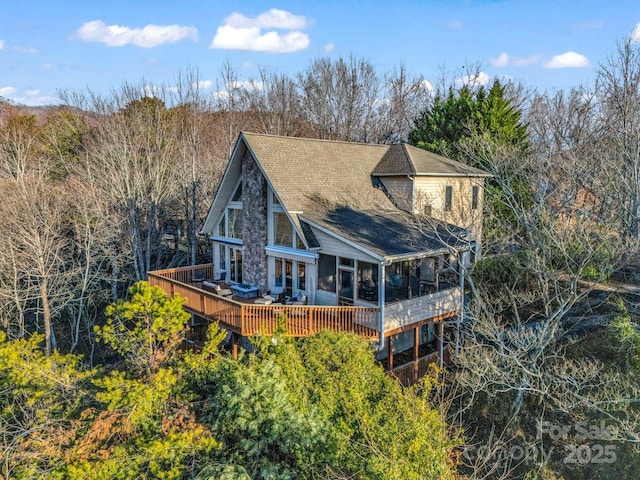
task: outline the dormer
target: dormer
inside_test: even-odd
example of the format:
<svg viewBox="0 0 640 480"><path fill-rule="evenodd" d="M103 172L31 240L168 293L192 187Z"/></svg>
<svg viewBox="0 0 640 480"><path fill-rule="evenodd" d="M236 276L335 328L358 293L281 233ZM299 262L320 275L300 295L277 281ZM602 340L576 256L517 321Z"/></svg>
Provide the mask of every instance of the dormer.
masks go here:
<svg viewBox="0 0 640 480"><path fill-rule="evenodd" d="M475 241L480 241L484 179L492 175L484 171L407 144L391 145L372 173L372 176L378 179L387 194L397 207L415 215L423 215L447 222L471 230Z"/></svg>

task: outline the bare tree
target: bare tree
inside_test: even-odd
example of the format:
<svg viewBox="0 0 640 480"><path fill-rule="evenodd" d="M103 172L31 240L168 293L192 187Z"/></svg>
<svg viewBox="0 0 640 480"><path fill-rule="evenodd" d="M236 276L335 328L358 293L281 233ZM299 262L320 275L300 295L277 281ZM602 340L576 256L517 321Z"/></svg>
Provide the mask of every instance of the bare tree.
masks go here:
<svg viewBox="0 0 640 480"><path fill-rule="evenodd" d="M373 66L369 61L352 56L346 60L342 58L334 62L328 58L323 58L313 61L308 68L297 77L302 99L301 104L302 111L319 138L367 142L371 141L376 114L376 104L380 90L380 81Z"/></svg>
<svg viewBox="0 0 640 480"><path fill-rule="evenodd" d="M0 214L4 226L11 235L8 241L13 262L12 270L18 273L14 287L26 291L30 302L38 302L37 314L42 316L46 350L48 355L57 348L54 320L68 305L73 299L74 268L70 261L71 256L69 239L66 234L68 225L66 193L59 188L50 184L42 174L36 172L21 180L5 181L3 199Z"/></svg>
<svg viewBox="0 0 640 480"><path fill-rule="evenodd" d="M100 203L106 205L115 213L116 222L112 227L119 228L121 233L119 241L129 246L134 280L145 279L147 271L159 265L158 252L162 251L159 223L169 199L175 197L178 147L174 125L168 118L168 113L162 97L166 98L165 89L142 84L138 86L126 85L108 97L102 97L92 94L63 94L63 98L71 105L93 112L95 116L92 139L88 142L85 163L77 172L85 182L96 186L101 195ZM112 268L119 268L124 262L114 259Z"/></svg>
<svg viewBox="0 0 640 480"><path fill-rule="evenodd" d="M433 85L420 75L412 76L403 63L386 74L378 103L377 122L378 126L375 141L379 143L398 143L407 140L410 132L414 127L414 123L424 109L429 105L432 95Z"/></svg>
<svg viewBox="0 0 640 480"><path fill-rule="evenodd" d="M599 104L600 121L604 132L595 153L601 164L609 167L609 178L617 187L608 192L612 201L607 205L613 208L619 204L619 220L624 233L637 238L640 234L639 224L640 210L640 46L628 39L617 46L616 51L600 66L596 86L596 91Z"/></svg>
<svg viewBox="0 0 640 480"><path fill-rule="evenodd" d="M250 80L249 87L242 90L243 103L249 112L257 117L260 125L260 132L275 135L296 136L302 132L302 118L300 114L300 107L301 99L294 80L282 74L270 73L264 68L260 68L258 78Z"/></svg>
<svg viewBox="0 0 640 480"><path fill-rule="evenodd" d="M216 154L216 138L212 133L215 129L212 124L211 99L206 97L200 87L199 73L193 69L178 77L175 92L172 96L172 107L170 119L175 124L178 146L177 150L180 160L180 167L176 173L175 181L182 186L183 195L179 198L185 220L187 247L190 264L195 265L198 260L198 248L200 244L197 234L207 212L213 192L221 177L227 157L219 158Z"/></svg>

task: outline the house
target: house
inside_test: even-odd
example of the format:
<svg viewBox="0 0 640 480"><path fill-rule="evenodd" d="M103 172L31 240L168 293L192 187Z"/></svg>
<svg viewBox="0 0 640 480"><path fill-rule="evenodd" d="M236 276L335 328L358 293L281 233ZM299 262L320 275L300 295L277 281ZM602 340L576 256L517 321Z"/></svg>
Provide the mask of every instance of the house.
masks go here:
<svg viewBox="0 0 640 480"><path fill-rule="evenodd" d="M259 305L241 298L224 301L238 303L234 319L221 323L239 336L249 333L248 325L259 323L268 330L274 310L286 318L291 331L298 335L311 334L321 327L350 330L375 340L378 358L394 370L394 358L408 359L415 377L420 359L434 352L442 354L444 321L460 319L462 307L464 270L481 252L483 185L488 173L408 145L378 145L243 133L241 132L201 232L213 241L213 263L198 270L231 285L238 297L261 294L298 301L294 306L267 305L257 297ZM194 268L150 273L150 279L172 294L187 285ZM188 309L197 315L221 319L205 308L205 299L194 299ZM217 311L229 315L229 308L216 307Z"/></svg>

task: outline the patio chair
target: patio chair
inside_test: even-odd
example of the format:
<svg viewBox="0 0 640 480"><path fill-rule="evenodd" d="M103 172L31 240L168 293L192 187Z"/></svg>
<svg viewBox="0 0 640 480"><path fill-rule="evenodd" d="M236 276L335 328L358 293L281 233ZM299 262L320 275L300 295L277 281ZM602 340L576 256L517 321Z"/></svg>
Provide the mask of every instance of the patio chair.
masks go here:
<svg viewBox="0 0 640 480"><path fill-rule="evenodd" d="M269 295L265 295L262 297L260 297L254 300L254 304L271 305L274 301L275 299Z"/></svg>
<svg viewBox="0 0 640 480"><path fill-rule="evenodd" d="M195 271L192 276L192 282L203 282L205 279L205 271L200 269L199 269Z"/></svg>
<svg viewBox="0 0 640 480"><path fill-rule="evenodd" d="M297 298L293 298L287 302L287 305L306 305L307 303L307 299L306 295L302 294L299 294Z"/></svg>
<svg viewBox="0 0 640 480"><path fill-rule="evenodd" d="M219 285L217 285L215 291L218 295L225 297L229 297L233 295L233 293L231 289L224 289Z"/></svg>
<svg viewBox="0 0 640 480"><path fill-rule="evenodd" d="M224 282L224 281L226 278L226 271L221 271L217 273L214 276L213 280L219 282Z"/></svg>

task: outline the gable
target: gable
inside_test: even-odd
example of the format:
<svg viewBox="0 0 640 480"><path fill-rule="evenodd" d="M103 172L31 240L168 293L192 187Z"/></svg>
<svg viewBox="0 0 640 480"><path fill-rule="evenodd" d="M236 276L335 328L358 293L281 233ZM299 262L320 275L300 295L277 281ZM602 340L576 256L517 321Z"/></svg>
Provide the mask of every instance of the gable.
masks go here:
<svg viewBox="0 0 640 480"><path fill-rule="evenodd" d="M376 255L398 255L441 248L443 244L425 238L424 233L408 227L410 220L401 213L380 186L378 176L405 175L410 171L417 175L427 168L432 170L424 175L451 176L489 176L485 172L407 145L378 145L245 133L241 132L202 231L209 234L213 231L232 195L242 172L241 164L243 155L250 154L269 187L299 234L303 235L309 248L317 248L317 241L304 219L350 241L359 242ZM405 244L401 246L395 245L401 237L392 233L402 230ZM364 232L373 225L374 230ZM388 245L383 240L392 241Z"/></svg>

